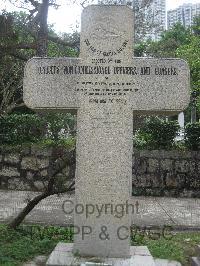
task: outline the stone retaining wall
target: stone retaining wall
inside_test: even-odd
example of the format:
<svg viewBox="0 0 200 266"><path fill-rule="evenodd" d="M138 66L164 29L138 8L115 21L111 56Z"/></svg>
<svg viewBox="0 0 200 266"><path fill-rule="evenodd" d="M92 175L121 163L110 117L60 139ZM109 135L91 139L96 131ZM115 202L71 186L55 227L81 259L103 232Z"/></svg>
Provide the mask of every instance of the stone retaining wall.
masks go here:
<svg viewBox="0 0 200 266"><path fill-rule="evenodd" d="M200 152L166 151L134 151L133 158L133 195L171 196L192 197L200 197ZM40 148L35 146L16 151L4 151L0 150L0 189L23 190L42 191L47 186L49 166L52 154L52 149L48 148Z"/></svg>
<svg viewBox="0 0 200 266"><path fill-rule="evenodd" d="M168 151L156 151L135 151L133 155L133 195L142 195L165 196L195 197L200 197L200 152Z"/></svg>
<svg viewBox="0 0 200 266"><path fill-rule="evenodd" d="M0 150L0 189L23 190L39 191L43 191L47 185L48 177L48 173L50 169L50 165L52 153L52 148L40 148L36 146L31 146L33 147L29 147L19 150L21 151L4 151ZM67 172L69 169L63 169ZM62 176L62 173L57 174Z"/></svg>

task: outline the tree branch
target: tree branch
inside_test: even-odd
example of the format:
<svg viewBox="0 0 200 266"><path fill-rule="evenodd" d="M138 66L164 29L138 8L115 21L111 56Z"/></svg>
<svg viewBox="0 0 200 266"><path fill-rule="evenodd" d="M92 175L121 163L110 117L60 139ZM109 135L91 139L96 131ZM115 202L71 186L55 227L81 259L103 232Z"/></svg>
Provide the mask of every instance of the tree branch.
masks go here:
<svg viewBox="0 0 200 266"><path fill-rule="evenodd" d="M73 47L73 48L76 47L77 43L78 45L79 43L78 41L74 42L68 42L64 40L63 40L59 37L58 36L54 36L48 35L48 38L49 40L58 44L60 44L64 46Z"/></svg>
<svg viewBox="0 0 200 266"><path fill-rule="evenodd" d="M19 49L36 49L36 43L20 43L18 44L8 45L6 46L0 45L0 49L3 50Z"/></svg>

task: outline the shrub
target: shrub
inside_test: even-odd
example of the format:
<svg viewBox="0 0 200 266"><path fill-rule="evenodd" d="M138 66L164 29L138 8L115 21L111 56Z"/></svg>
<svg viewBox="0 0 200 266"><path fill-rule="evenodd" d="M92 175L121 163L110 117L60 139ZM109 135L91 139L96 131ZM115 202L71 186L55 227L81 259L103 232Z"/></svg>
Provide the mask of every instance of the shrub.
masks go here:
<svg viewBox="0 0 200 266"><path fill-rule="evenodd" d="M48 114L41 116L34 114L12 114L4 117L0 117L0 144L6 144L10 145L14 144L20 144L28 142L37 142L40 140L48 140L46 139L52 140L55 142L63 141L70 136L74 135L74 130L75 118L70 114L65 114L56 113L52 114Z"/></svg>
<svg viewBox="0 0 200 266"><path fill-rule="evenodd" d="M50 113L46 115L45 115L44 119L45 118L47 125L46 137L55 141L62 140L60 139L65 139L70 136L74 134L75 117L68 113Z"/></svg>
<svg viewBox="0 0 200 266"><path fill-rule="evenodd" d="M194 123L189 123L185 128L185 143L186 147L192 150L200 150L200 123L198 122Z"/></svg>
<svg viewBox="0 0 200 266"><path fill-rule="evenodd" d="M34 114L12 114L10 115L5 117L1 117L0 120L0 144L20 144L26 142L35 142L45 134L45 121L40 117Z"/></svg>
<svg viewBox="0 0 200 266"><path fill-rule="evenodd" d="M146 119L144 126L144 127L137 131L137 132L134 138L135 144L136 147L140 149L169 149L173 146L176 135L180 127L176 121L166 121L160 118L156 117L153 117Z"/></svg>

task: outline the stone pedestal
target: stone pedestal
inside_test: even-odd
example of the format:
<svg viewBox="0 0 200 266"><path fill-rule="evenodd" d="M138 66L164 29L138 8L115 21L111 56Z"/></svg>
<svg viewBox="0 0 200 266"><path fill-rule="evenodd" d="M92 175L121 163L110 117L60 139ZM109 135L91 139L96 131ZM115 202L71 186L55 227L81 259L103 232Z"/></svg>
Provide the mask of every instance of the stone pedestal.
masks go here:
<svg viewBox="0 0 200 266"><path fill-rule="evenodd" d="M130 247L130 258L117 258L95 257L81 257L77 255L79 254L73 254L73 244L63 243L58 243L54 250L51 254L46 264L46 266L79 266L79 265L83 266L87 266L91 265L92 266L96 265L97 266L101 265L101 266L105 265L105 266L109 265L116 266L155 266L154 260L149 251L147 247L143 246L134 246Z"/></svg>

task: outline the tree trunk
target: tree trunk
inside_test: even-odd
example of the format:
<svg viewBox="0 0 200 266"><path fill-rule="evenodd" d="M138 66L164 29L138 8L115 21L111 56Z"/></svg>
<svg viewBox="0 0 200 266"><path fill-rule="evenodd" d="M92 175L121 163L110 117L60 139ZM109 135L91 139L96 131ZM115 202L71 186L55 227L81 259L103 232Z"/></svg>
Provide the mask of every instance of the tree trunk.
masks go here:
<svg viewBox="0 0 200 266"><path fill-rule="evenodd" d="M47 22L48 14L49 0L43 0L40 8L42 9L38 11L40 12L40 14L39 31L38 29L37 43L36 56L43 57L47 56L48 37L48 27Z"/></svg>
<svg viewBox="0 0 200 266"><path fill-rule="evenodd" d="M8 224L8 227L12 229L16 229L21 223L24 219L39 202L47 197L51 195L51 193L47 192L46 192L42 193L43 194L37 196L31 200L23 210Z"/></svg>

